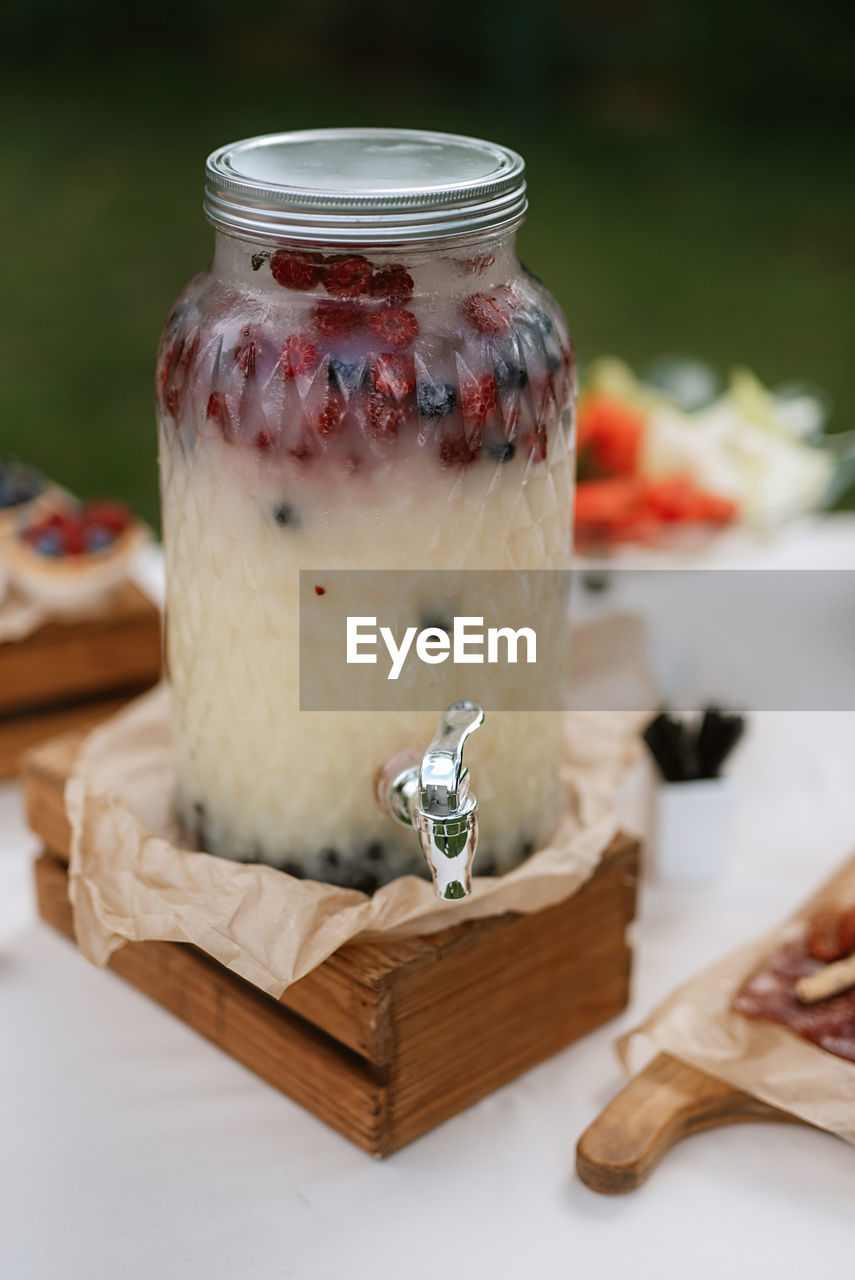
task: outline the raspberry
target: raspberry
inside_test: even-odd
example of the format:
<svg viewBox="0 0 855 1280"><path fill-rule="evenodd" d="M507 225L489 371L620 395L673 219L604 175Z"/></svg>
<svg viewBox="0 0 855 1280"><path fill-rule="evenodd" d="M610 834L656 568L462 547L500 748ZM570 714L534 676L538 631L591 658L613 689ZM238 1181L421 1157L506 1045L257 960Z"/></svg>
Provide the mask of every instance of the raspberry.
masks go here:
<svg viewBox="0 0 855 1280"><path fill-rule="evenodd" d="M510 326L510 320L505 305L493 296L485 294L473 294L464 300L462 307L465 317L479 332L489 335L494 335L507 330Z"/></svg>
<svg viewBox="0 0 855 1280"><path fill-rule="evenodd" d="M201 342L198 330L189 344L181 343L182 349L175 363L175 370L183 376L185 376L191 364L197 355Z"/></svg>
<svg viewBox="0 0 855 1280"><path fill-rule="evenodd" d="M224 395L219 392L212 392L209 397L206 408L206 419L214 421L218 426L225 441L231 442L233 438L230 416Z"/></svg>
<svg viewBox="0 0 855 1280"><path fill-rule="evenodd" d="M403 409L377 393L368 396L367 418L368 430L370 437L375 440L391 440L396 439L405 419L405 415Z"/></svg>
<svg viewBox="0 0 855 1280"><path fill-rule="evenodd" d="M482 447L482 434L480 430L466 434L460 433L447 437L440 442L439 455L442 465L459 465L466 466L476 461Z"/></svg>
<svg viewBox="0 0 855 1280"><path fill-rule="evenodd" d="M290 456L299 462L304 462L309 460L314 457L316 450L310 439L304 436L288 450Z"/></svg>
<svg viewBox="0 0 855 1280"><path fill-rule="evenodd" d="M548 435L546 428L542 423L538 423L534 430L523 435L522 443L530 452L531 460L535 462L545 461L547 455Z"/></svg>
<svg viewBox="0 0 855 1280"><path fill-rule="evenodd" d="M384 342L393 347L404 346L413 340L419 331L418 320L411 312L398 308L389 308L377 311L370 316L368 326L372 333Z"/></svg>
<svg viewBox="0 0 855 1280"><path fill-rule="evenodd" d="M367 291L372 275L372 268L367 259L359 255L334 255L326 258L327 266L324 278L324 284L327 292L341 298L355 298Z"/></svg>
<svg viewBox="0 0 855 1280"><path fill-rule="evenodd" d="M278 250L270 260L271 272L277 283L284 287L299 291L311 290L322 277L322 269L320 255L307 252Z"/></svg>
<svg viewBox="0 0 855 1280"><path fill-rule="evenodd" d="M375 271L370 281L367 291L372 298L379 299L384 299L396 304L401 304L411 299L414 289L414 283L412 277L402 264L394 264Z"/></svg>
<svg viewBox="0 0 855 1280"><path fill-rule="evenodd" d="M414 365L411 358L399 353L385 353L377 356L371 364L371 382L374 390L382 396L398 400L403 399L415 390L416 382Z"/></svg>
<svg viewBox="0 0 855 1280"><path fill-rule="evenodd" d="M495 264L495 255L489 253L458 261L455 264L459 273L464 275L481 274Z"/></svg>
<svg viewBox="0 0 855 1280"><path fill-rule="evenodd" d="M234 361L239 371L244 377L248 377L255 372L257 353L257 330L250 326L244 326L240 332L239 338L233 353Z"/></svg>
<svg viewBox="0 0 855 1280"><path fill-rule="evenodd" d="M478 426L483 426L486 420L497 408L497 384L494 376L486 375L461 385L460 405L462 415L465 421L473 423Z"/></svg>
<svg viewBox="0 0 855 1280"><path fill-rule="evenodd" d="M174 417L178 413L180 406L180 392L176 387L171 387L166 390L164 397L164 405L168 413Z"/></svg>
<svg viewBox="0 0 855 1280"><path fill-rule="evenodd" d="M131 522L131 515L129 510L124 504L113 501L98 499L93 499L85 504L84 511L85 521L90 524L96 524L116 534L123 532Z"/></svg>
<svg viewBox="0 0 855 1280"><path fill-rule="evenodd" d="M318 331L328 337L342 337L352 335L365 325L365 314L361 307L347 302L337 302L325 301L318 304L314 312L314 324Z"/></svg>
<svg viewBox="0 0 855 1280"><path fill-rule="evenodd" d="M303 334L294 334L285 339L280 355L280 363L285 379L294 378L299 375L311 372L318 364L318 348L311 338Z"/></svg>
<svg viewBox="0 0 855 1280"><path fill-rule="evenodd" d="M340 393L331 390L316 420L316 429L319 435L326 437L337 431L343 422L346 411L346 403Z"/></svg>
<svg viewBox="0 0 855 1280"><path fill-rule="evenodd" d="M274 444L274 436L265 429L257 434L254 443L256 449L260 452L265 453L270 451Z"/></svg>

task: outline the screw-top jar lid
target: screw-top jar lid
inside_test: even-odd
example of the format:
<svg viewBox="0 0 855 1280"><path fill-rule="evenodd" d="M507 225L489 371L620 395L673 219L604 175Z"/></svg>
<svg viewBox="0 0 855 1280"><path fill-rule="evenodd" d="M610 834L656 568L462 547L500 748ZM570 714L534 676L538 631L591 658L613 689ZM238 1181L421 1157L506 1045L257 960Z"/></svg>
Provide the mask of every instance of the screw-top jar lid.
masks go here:
<svg viewBox="0 0 855 1280"><path fill-rule="evenodd" d="M246 239L381 245L510 230L522 221L526 208L524 160L516 153L494 143L465 136L412 130L352 128L311 130L262 136L230 144L212 153L206 162L205 214L214 227Z"/></svg>

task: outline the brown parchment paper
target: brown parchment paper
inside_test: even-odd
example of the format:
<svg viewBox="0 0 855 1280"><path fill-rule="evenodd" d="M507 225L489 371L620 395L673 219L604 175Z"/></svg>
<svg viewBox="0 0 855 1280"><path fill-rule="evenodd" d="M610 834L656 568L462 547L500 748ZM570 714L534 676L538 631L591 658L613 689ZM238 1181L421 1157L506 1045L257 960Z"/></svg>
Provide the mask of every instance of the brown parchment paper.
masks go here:
<svg viewBox="0 0 855 1280"><path fill-rule="evenodd" d="M765 963L787 937L798 931L821 904L855 902L855 855L782 926L749 943L685 983L661 1003L640 1027L618 1040L618 1053L627 1071L637 1069L652 1050L661 1050L782 1110L855 1143L855 1064L836 1056L777 1024L739 1014L730 1005L747 979Z"/></svg>
<svg viewBox="0 0 855 1280"><path fill-rule="evenodd" d="M429 933L466 920L514 910L529 914L569 896L588 879L616 831L614 801L620 782L639 753L638 731L643 718L637 713L568 712L564 769L566 812L552 843L502 878L475 878L473 896L461 902L442 903L430 883L413 876L400 878L368 897L356 891L297 879L264 865L244 865L182 848L173 813L174 771L169 722L169 691L163 685L130 706L87 738L66 787L66 805L72 828L70 887L78 941L85 956L101 966L124 941L160 939L192 943L275 998L346 942L360 936Z"/></svg>

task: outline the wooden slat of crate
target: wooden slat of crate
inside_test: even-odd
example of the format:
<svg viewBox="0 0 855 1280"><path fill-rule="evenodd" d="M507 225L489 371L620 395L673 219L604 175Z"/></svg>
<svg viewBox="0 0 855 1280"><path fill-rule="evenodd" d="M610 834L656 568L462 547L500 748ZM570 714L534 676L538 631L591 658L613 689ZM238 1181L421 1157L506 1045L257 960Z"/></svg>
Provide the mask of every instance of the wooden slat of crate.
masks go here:
<svg viewBox="0 0 855 1280"><path fill-rule="evenodd" d="M351 943L288 989L278 1004L189 946L171 943L130 943L115 953L110 966L277 1087L374 1155L385 1155L419 1136L623 1009L628 995L630 956L625 934L634 911L638 855L637 843L619 835L592 879L571 899L532 916L510 914L460 925L431 936L387 943ZM69 833L61 802L62 790L80 740L71 734L29 755L23 773L30 822L52 853L38 864L40 908L45 919L68 934L71 926L61 857L67 856ZM339 1075L330 1064L337 1054Z"/></svg>

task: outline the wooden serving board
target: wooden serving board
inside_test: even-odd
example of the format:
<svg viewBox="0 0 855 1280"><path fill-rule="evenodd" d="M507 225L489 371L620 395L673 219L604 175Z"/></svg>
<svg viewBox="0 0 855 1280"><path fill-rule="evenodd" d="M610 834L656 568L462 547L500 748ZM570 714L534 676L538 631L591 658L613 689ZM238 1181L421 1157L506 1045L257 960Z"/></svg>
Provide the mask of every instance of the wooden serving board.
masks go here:
<svg viewBox="0 0 855 1280"><path fill-rule="evenodd" d="M683 1138L705 1130L748 1121L774 1121L800 1124L804 1122L663 1053L630 1081L581 1136L576 1147L576 1171L584 1184L603 1194L622 1194L640 1187L667 1152Z"/></svg>
<svg viewBox="0 0 855 1280"><path fill-rule="evenodd" d="M128 582L118 589L103 613L85 619L49 622L25 639L0 644L0 778L14 776L22 754L33 745L72 727L91 725L158 681L161 671L162 655L160 616L155 604L136 586Z"/></svg>
<svg viewBox="0 0 855 1280"><path fill-rule="evenodd" d="M434 935L386 943L354 943L344 947L286 991L278 1003L190 945L167 942L128 943L112 956L111 969L373 1156L385 1157L619 1013L627 1003L631 958L625 932L635 913L638 843L622 834L609 846L595 875L572 898L534 915L510 914L462 924ZM35 866L41 917L68 936L74 937L65 866L70 833L63 805L63 788L81 738L69 734L28 754L22 774L30 823L47 849Z"/></svg>

